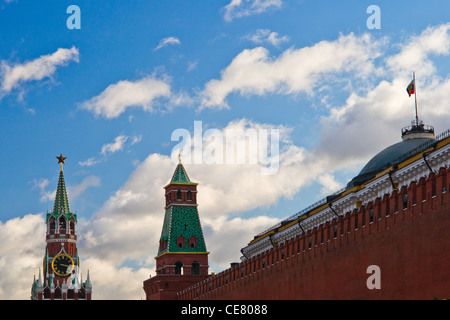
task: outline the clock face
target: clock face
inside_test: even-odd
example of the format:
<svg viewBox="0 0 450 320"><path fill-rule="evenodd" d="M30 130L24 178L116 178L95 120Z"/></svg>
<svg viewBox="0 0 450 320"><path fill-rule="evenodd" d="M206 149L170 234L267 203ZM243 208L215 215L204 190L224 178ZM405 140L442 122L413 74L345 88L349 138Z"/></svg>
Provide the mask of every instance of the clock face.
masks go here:
<svg viewBox="0 0 450 320"><path fill-rule="evenodd" d="M74 265L73 259L69 256L65 254L59 254L53 259L52 264L52 268L56 275L61 276L69 276L72 272Z"/></svg>

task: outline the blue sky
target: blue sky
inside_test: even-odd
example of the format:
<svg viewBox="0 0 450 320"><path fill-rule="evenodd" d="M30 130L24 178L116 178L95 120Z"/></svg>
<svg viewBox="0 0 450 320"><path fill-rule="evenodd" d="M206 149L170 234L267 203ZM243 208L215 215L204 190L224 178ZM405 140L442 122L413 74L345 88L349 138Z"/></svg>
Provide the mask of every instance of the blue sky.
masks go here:
<svg viewBox="0 0 450 320"><path fill-rule="evenodd" d="M1 144L0 226L5 241L0 246L0 258L14 264L19 253L28 252L22 270L29 278L12 283L0 280L0 289L13 288L26 299L33 274L37 272L44 250L43 218L46 211L52 209L59 168L55 157L61 153L68 158L64 170L71 208L79 213L79 252L93 272L106 268L121 283L134 278L138 289L126 291L123 298L136 299L142 296L140 283L154 273L154 259L163 219L163 189L176 167L169 157L177 142L170 139L174 130L181 128L193 132L195 121L202 121L203 128L280 129L280 171L275 175L261 176L258 165L185 164L191 179L199 183L199 209L213 271L218 272L240 258L239 250L257 233L344 186L375 153L400 140L400 129L414 118L414 104L404 90L416 71L420 117L439 132L448 129L449 102L447 97L450 47L449 22L450 3L446 1L288 1L284 0L162 1L49 1L1 0L0 5L0 137ZM99 272L92 278L100 298L111 298L108 277ZM69 5L77 5L81 11L81 29L67 29ZM366 23L370 15L366 11L370 5L378 5L381 14L380 29L369 29ZM36 237L25 249L5 238L21 228L21 242Z"/></svg>

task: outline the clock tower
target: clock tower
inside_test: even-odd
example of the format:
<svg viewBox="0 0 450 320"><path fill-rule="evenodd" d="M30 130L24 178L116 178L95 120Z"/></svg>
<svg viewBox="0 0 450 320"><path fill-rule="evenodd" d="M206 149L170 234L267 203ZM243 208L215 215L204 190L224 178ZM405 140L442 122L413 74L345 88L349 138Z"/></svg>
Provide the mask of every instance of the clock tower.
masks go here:
<svg viewBox="0 0 450 320"><path fill-rule="evenodd" d="M159 241L156 259L156 275L144 281L143 286L147 300L177 300L177 294L184 289L209 277L208 272L208 255L197 208L197 183L191 182L180 159L170 182L165 187L165 212L161 235Z"/></svg>
<svg viewBox="0 0 450 320"><path fill-rule="evenodd" d="M70 211L63 172L63 166L66 158L61 155L57 158L60 165L59 179L57 187L53 210L46 213L46 247L43 261L42 276L40 269L38 279L33 281L31 292L31 300L90 300L92 295L92 286L88 270L86 282L82 282L80 270L80 260L78 255L76 226L77 222L77 214Z"/></svg>

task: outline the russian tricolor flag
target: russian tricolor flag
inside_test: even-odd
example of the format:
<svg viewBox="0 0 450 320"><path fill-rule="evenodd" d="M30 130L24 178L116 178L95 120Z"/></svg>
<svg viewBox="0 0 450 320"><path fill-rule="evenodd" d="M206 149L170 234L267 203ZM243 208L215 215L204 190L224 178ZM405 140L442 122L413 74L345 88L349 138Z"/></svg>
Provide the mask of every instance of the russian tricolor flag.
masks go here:
<svg viewBox="0 0 450 320"><path fill-rule="evenodd" d="M408 86L406 90L409 95L410 96L415 93L415 80L414 78Z"/></svg>

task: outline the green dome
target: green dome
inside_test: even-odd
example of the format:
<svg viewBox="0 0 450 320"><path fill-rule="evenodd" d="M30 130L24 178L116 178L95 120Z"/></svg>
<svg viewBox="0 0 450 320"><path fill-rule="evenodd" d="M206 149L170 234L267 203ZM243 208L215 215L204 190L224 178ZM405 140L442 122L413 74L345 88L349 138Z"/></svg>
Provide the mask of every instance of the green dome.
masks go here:
<svg viewBox="0 0 450 320"><path fill-rule="evenodd" d="M374 177L378 173L404 160L405 156L412 156L415 150L420 153L420 146L424 146L426 143L434 140L434 128L430 126L426 126L420 123L402 129L402 141L394 144L386 148L374 156L363 168L358 175L351 180L347 185L347 188L349 188L360 185L366 181Z"/></svg>
<svg viewBox="0 0 450 320"><path fill-rule="evenodd" d="M363 168L358 175L366 174L372 172L378 172L383 170L387 168L391 165L398 159L405 155L425 142L429 141L429 139L415 139L411 140L407 140L399 142L386 148L373 157Z"/></svg>

